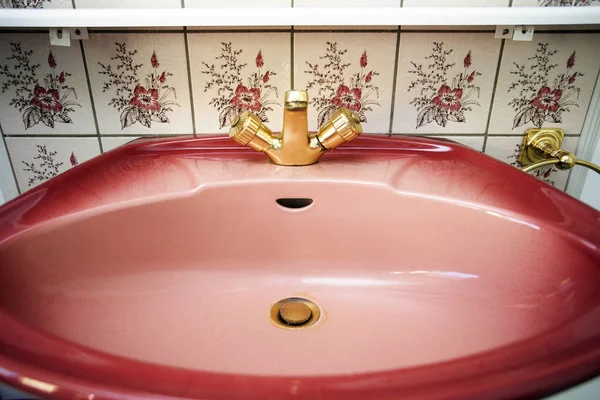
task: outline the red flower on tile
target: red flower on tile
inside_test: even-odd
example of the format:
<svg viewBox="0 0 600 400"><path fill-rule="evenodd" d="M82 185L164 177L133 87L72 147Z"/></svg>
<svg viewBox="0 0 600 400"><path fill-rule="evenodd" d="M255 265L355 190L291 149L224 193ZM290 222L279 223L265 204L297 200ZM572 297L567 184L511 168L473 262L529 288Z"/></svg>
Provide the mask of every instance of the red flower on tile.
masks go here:
<svg viewBox="0 0 600 400"><path fill-rule="evenodd" d="M62 111L63 107L59 100L59 94L58 90L54 89L46 90L44 87L36 86L34 90L34 96L31 101L31 104L38 107L42 109L54 111L58 112Z"/></svg>
<svg viewBox="0 0 600 400"><path fill-rule="evenodd" d="M441 108L449 110L456 111L460 110L461 106L460 99L462 98L463 90L461 89L452 89L446 85L442 85L438 91L437 96L433 98L432 103L436 105Z"/></svg>
<svg viewBox="0 0 600 400"><path fill-rule="evenodd" d="M15 107L20 113L25 129L28 129L40 123L53 130L57 123L73 123L70 114L76 112L74 106L82 106L72 98L76 97L74 88L69 86L65 83L70 74L64 70L59 73L55 70L58 64L52 51L47 52L47 61L48 65L45 69L43 76L36 76L35 70L41 65L33 67L31 58L37 57L34 50L27 50L19 43L10 43L10 55L7 59L8 63L0 68L0 79L2 79L2 93L14 88L14 93L9 104ZM14 63L9 61L14 59Z"/></svg>
<svg viewBox="0 0 600 400"><path fill-rule="evenodd" d="M373 71L370 71L365 78L365 82L367 83L371 82L373 74Z"/></svg>
<svg viewBox="0 0 600 400"><path fill-rule="evenodd" d="M475 77L476 73L476 71L474 71L468 76L467 81L468 83L472 83Z"/></svg>
<svg viewBox="0 0 600 400"><path fill-rule="evenodd" d="M575 73L569 78L568 83L569 84L571 84L575 82L577 75L577 73Z"/></svg>
<svg viewBox="0 0 600 400"><path fill-rule="evenodd" d="M134 91L134 97L130 100L129 104L134 106L145 110L158 112L160 109L160 105L158 102L158 89L147 89L137 84Z"/></svg>
<svg viewBox="0 0 600 400"><path fill-rule="evenodd" d="M262 52L260 49L255 60L256 61L256 65L259 69L260 68L264 65L263 55L262 57Z"/></svg>
<svg viewBox="0 0 600 400"><path fill-rule="evenodd" d="M475 106L481 107L476 98L479 98L481 89L474 81L481 73L473 67L473 56L472 50L468 50L462 61L461 69L460 58L456 59L454 55L454 49L444 49L444 42L433 42L432 51L426 56L424 60L436 60L432 64L428 61L426 66L416 62L412 61L413 68L407 71L415 76L410 82L408 91L414 90L418 92L409 103L417 110L416 123L416 130L433 122L444 129L449 122L463 123L467 122L468 113L472 112Z"/></svg>
<svg viewBox="0 0 600 400"><path fill-rule="evenodd" d="M262 79L263 83L265 83L269 82L270 78L270 73L268 70L264 75Z"/></svg>
<svg viewBox="0 0 600 400"><path fill-rule="evenodd" d="M567 68L561 72L552 73L552 70L559 65L553 59L559 57L563 57L559 51L551 48L548 43L538 43L538 47L533 56L528 58L523 64L514 63L515 68L511 72L515 77L508 91L515 90L514 98L508 103L515 111L515 116L513 120L513 129L531 123L536 127L541 128L545 122L558 123L563 123L564 117L570 113L574 107L578 107L580 89L575 82L577 78L583 76L581 72L571 69L575 66L576 52L573 50L563 66Z"/></svg>
<svg viewBox="0 0 600 400"><path fill-rule="evenodd" d="M56 68L57 64L55 59L51 51L49 53L48 59L48 63L51 69L52 67L52 69Z"/></svg>
<svg viewBox="0 0 600 400"><path fill-rule="evenodd" d="M151 64L153 68L158 68L159 64L160 65L155 51L153 51L153 53L151 57Z"/></svg>
<svg viewBox="0 0 600 400"><path fill-rule="evenodd" d="M359 88L355 88L351 89L345 85L340 85L337 90L336 95L331 101L335 106L340 107L344 107L349 109L353 111L359 111L361 108L361 104L362 90Z"/></svg>
<svg viewBox="0 0 600 400"><path fill-rule="evenodd" d="M573 67L575 63L575 52L574 50L572 54L567 61L567 68L569 69Z"/></svg>
<svg viewBox="0 0 600 400"><path fill-rule="evenodd" d="M69 160L70 160L71 165L74 166L78 165L78 161L73 151L72 153Z"/></svg>
<svg viewBox="0 0 600 400"><path fill-rule="evenodd" d="M365 49L360 59L360 64L361 68L365 68L367 65L367 54Z"/></svg>
<svg viewBox="0 0 600 400"><path fill-rule="evenodd" d="M559 109L559 102L562 96L562 91L557 89L553 90L546 86L541 88L538 92L536 97L531 101L531 105L541 110L555 112Z"/></svg>
<svg viewBox="0 0 600 400"><path fill-rule="evenodd" d="M469 68L471 66L472 62L471 54L471 50L469 50L468 54L465 56L464 61L464 66L465 68Z"/></svg>
<svg viewBox="0 0 600 400"><path fill-rule="evenodd" d="M163 71L159 78L159 81L160 83L164 83L166 80L166 71Z"/></svg>
<svg viewBox="0 0 600 400"><path fill-rule="evenodd" d="M236 87L235 96L231 99L230 103L243 110L247 110L256 112L260 111L261 107L260 100L260 88L253 88L249 89L245 86L240 84Z"/></svg>

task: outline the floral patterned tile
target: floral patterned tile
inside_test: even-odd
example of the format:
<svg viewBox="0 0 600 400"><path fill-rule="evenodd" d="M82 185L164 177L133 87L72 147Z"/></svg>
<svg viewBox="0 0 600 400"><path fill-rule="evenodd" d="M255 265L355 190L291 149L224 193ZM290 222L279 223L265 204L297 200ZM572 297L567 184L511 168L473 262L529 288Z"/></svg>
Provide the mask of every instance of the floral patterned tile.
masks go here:
<svg viewBox="0 0 600 400"><path fill-rule="evenodd" d="M253 112L274 131L280 131L283 120L283 111L282 107L284 93L291 88L290 43L290 33L189 33L188 38L197 133L207 133L226 132L233 118L245 109Z"/></svg>
<svg viewBox="0 0 600 400"><path fill-rule="evenodd" d="M86 75L79 46L63 47L50 47L47 34L0 34L0 122L6 135L20 134L96 134Z"/></svg>
<svg viewBox="0 0 600 400"><path fill-rule="evenodd" d="M193 133L184 35L177 33L137 33L117 34L90 34L90 38L84 44L98 121L101 134L118 134L119 132L129 134L178 134Z"/></svg>
<svg viewBox="0 0 600 400"><path fill-rule="evenodd" d="M181 0L75 0L76 8L181 8Z"/></svg>
<svg viewBox="0 0 600 400"><path fill-rule="evenodd" d="M389 132L389 122L391 107L396 41L396 33L298 33L294 35L295 47L294 84L295 89L307 89L309 93L309 129L313 131L326 122L337 108L346 107L358 113L363 123L363 128L366 133L385 134Z"/></svg>
<svg viewBox="0 0 600 400"><path fill-rule="evenodd" d="M400 39L400 47L393 128L393 132L404 133L485 133L496 72L501 42L488 33L403 33Z"/></svg>
<svg viewBox="0 0 600 400"><path fill-rule="evenodd" d="M560 6L564 7L577 6L596 6L600 5L600 0L513 0L512 7L524 7L522 6L533 7L538 6L543 7L547 7Z"/></svg>
<svg viewBox="0 0 600 400"><path fill-rule="evenodd" d="M406 7L500 7L509 5L509 0L404 0L403 6Z"/></svg>
<svg viewBox="0 0 600 400"><path fill-rule="evenodd" d="M101 137L101 140L103 152L107 152L137 139L136 137Z"/></svg>
<svg viewBox="0 0 600 400"><path fill-rule="evenodd" d="M73 8L72 1L70 0L0 0L0 8L27 8L36 9L69 8Z"/></svg>
<svg viewBox="0 0 600 400"><path fill-rule="evenodd" d="M475 136L430 136L433 138L441 138L453 141L464 145L473 148L473 149L481 152L483 148L484 140L485 139L484 135L477 135Z"/></svg>
<svg viewBox="0 0 600 400"><path fill-rule="evenodd" d="M24 192L80 163L90 159L100 154L98 139L94 138L6 138L7 146L12 161L20 191Z"/></svg>
<svg viewBox="0 0 600 400"><path fill-rule="evenodd" d="M567 134L580 134L597 77L600 64L600 54L597 50L600 34L562 34L536 34L531 42L507 41L501 65L489 130L489 134L523 133L528 127L562 127Z"/></svg>
<svg viewBox="0 0 600 400"><path fill-rule="evenodd" d="M510 137L488 137L485 153L518 168L524 167L517 161L522 147L523 136L512 136ZM551 165L531 172L531 174L560 189L565 190L569 174L569 171L561 171ZM574 152L576 151L579 138L575 137L565 137L562 144L562 148L568 151Z"/></svg>
<svg viewBox="0 0 600 400"><path fill-rule="evenodd" d="M221 0L185 0L185 8L223 8L248 7L248 0L229 0L225 1ZM270 7L287 8L291 7L291 0L252 0L252 7Z"/></svg>

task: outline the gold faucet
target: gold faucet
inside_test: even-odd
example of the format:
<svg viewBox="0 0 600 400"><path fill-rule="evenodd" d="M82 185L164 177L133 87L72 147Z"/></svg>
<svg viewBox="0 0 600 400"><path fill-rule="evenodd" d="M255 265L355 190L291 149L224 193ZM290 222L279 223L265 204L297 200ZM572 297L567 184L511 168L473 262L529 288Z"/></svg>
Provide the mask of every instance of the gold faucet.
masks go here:
<svg viewBox="0 0 600 400"><path fill-rule="evenodd" d="M229 136L236 142L266 154L273 163L280 165L291 166L310 165L316 163L324 152L352 140L362 133L359 116L345 108L338 109L316 134L309 134L307 113L308 101L308 95L306 91L298 91L292 90L285 93L283 128L281 134L274 135L271 130L260 121L259 117L248 111L244 111L232 120Z"/></svg>

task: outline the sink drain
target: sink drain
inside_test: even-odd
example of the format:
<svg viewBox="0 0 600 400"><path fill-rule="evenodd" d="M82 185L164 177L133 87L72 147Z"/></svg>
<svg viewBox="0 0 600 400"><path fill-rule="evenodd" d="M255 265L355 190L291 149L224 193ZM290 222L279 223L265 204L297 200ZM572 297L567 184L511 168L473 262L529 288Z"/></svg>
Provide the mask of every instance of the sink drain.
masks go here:
<svg viewBox="0 0 600 400"><path fill-rule="evenodd" d="M296 297L292 297L281 300L273 305L270 312L270 319L276 326L287 329L298 329L310 327L318 321L320 316L320 311L317 305L311 301L303 298Z"/></svg>

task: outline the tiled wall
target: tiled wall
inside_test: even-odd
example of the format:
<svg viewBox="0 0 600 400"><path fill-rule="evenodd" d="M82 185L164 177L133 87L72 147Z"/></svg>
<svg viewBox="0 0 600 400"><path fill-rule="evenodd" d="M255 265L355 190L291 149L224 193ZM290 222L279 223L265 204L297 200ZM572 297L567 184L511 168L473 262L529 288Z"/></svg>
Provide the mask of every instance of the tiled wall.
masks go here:
<svg viewBox="0 0 600 400"><path fill-rule="evenodd" d="M595 32L536 32L533 42L495 40L493 32L392 29L366 30L310 30L306 29L206 31L182 28L156 31L90 30L89 40L73 42L71 47L50 47L47 32L0 32L0 123L18 185L22 192L79 163L141 136L194 134L198 135L227 131L227 125L240 109L252 109L276 131L282 125L282 93L291 88L310 90L310 129L314 130L339 106L346 106L360 113L366 133L427 135L451 138L514 165L524 131L530 126L562 126L568 134L563 147L575 152L600 67L600 53L595 50L600 34ZM539 177L564 189L569 175L551 168L537 173ZM444 5L508 5L509 0L443 1ZM102 1L103 6L150 6L145 0ZM404 0L404 6L441 4L435 0ZM207 0L185 0L185 6L216 5ZM181 6L181 1L158 0L152 6ZM75 0L76 7L98 6L99 1ZM559 2L514 0L514 6ZM314 0L294 0L295 6L321 4ZM288 5L289 1L267 0L265 6ZM70 2L53 1L42 6L73 6ZM398 0L376 0L377 5L398 5Z"/></svg>

